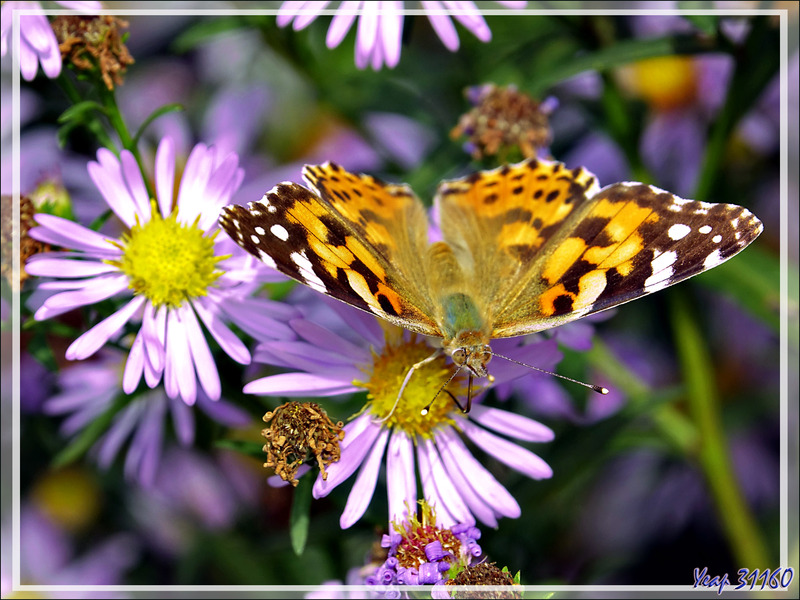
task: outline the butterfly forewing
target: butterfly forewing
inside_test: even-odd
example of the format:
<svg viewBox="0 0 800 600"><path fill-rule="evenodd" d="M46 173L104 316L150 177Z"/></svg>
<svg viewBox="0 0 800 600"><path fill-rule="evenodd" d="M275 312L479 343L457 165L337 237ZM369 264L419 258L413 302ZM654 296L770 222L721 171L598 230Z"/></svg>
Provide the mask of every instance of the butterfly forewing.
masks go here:
<svg viewBox="0 0 800 600"><path fill-rule="evenodd" d="M505 302L496 313L493 335L497 337L512 336L564 323L592 313L607 309L659 290L716 266L742 250L760 234L762 226L759 220L745 208L729 204L713 204L683 199L655 187L637 183L619 183L608 186L589 199L581 208L568 218L531 263L529 276L504 295Z"/></svg>
<svg viewBox="0 0 800 600"><path fill-rule="evenodd" d="M402 255L407 251L397 252L392 244L381 244L379 234L370 225L352 221L319 195L297 184L285 183L275 187L260 200L245 207L232 205L225 208L220 217L220 226L243 248L283 273L319 291L414 331L438 336L436 325L419 306L426 304L396 265L403 265ZM415 208L398 210L413 215ZM398 222L404 222L405 217L398 217Z"/></svg>

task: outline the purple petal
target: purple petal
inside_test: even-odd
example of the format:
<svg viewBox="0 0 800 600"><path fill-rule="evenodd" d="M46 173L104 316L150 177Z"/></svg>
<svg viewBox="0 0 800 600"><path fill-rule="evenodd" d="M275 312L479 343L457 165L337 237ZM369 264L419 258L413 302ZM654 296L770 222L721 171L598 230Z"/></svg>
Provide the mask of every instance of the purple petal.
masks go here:
<svg viewBox="0 0 800 600"><path fill-rule="evenodd" d="M520 415L499 409L476 405L470 413L470 417L485 427L518 439L531 442L548 442L554 440L554 434L551 429L536 421Z"/></svg>
<svg viewBox="0 0 800 600"><path fill-rule="evenodd" d="M153 397L146 403L145 412L131 442L125 461L124 470L126 477L135 479L145 487L149 487L154 481L160 455L163 438L163 428L166 409L166 403L163 397Z"/></svg>
<svg viewBox="0 0 800 600"><path fill-rule="evenodd" d="M439 493L434 481L434 477L432 467L426 450L422 444L417 444L417 457L419 468L420 479L423 485L424 496L427 501L436 510L437 525L444 528L448 528L457 523L457 519L449 512L447 506L440 497Z"/></svg>
<svg viewBox="0 0 800 600"><path fill-rule="evenodd" d="M295 334L288 325L264 314L265 306L257 299L243 299L228 297L223 302L219 300L218 305L229 319L252 337L258 339L295 339ZM208 296L210 301L221 297L210 288Z"/></svg>
<svg viewBox="0 0 800 600"><path fill-rule="evenodd" d="M58 46L53 30L44 14L35 14L31 15L19 15L20 27L20 35L30 46L38 54L47 53L53 45ZM27 9L39 9L38 4L31 3L26 5L18 5L18 8Z"/></svg>
<svg viewBox="0 0 800 600"><path fill-rule="evenodd" d="M124 149L120 154L120 158L122 173L129 189L134 203L136 213L139 215L139 221L142 223L149 221L152 213L148 193L137 162L132 153Z"/></svg>
<svg viewBox="0 0 800 600"><path fill-rule="evenodd" d="M111 297L127 289L129 280L127 276L123 274L95 277L89 280L69 282L48 282L39 286L43 289L53 289L47 284L54 283L72 283L76 289L56 294L48 298L36 314L36 319L44 319L67 311L77 307L92 304Z"/></svg>
<svg viewBox="0 0 800 600"><path fill-rule="evenodd" d="M415 507L417 496L415 466L412 439L400 429L395 429L389 444L387 455L387 491L389 507L389 522L405 520L408 515L408 507Z"/></svg>
<svg viewBox="0 0 800 600"><path fill-rule="evenodd" d="M356 65L359 69L363 69L367 66L369 59L375 48L378 35L378 27L379 19L377 3L365 3L362 8L362 12L358 24L355 55Z"/></svg>
<svg viewBox="0 0 800 600"><path fill-rule="evenodd" d="M197 406L212 419L227 426L240 428L249 426L253 420L249 413L235 405L222 399L214 401L210 400L205 394L199 393L197 400Z"/></svg>
<svg viewBox="0 0 800 600"><path fill-rule="evenodd" d="M333 332L313 322L303 319L296 319L289 322L289 325L304 339L320 348L332 349L341 357L343 361L364 362L370 358L369 352L365 349L357 346Z"/></svg>
<svg viewBox="0 0 800 600"><path fill-rule="evenodd" d="M332 20L326 36L326 46L331 49L336 47L342 42L357 16L357 11L362 2L358 0L345 0L340 6Z"/></svg>
<svg viewBox="0 0 800 600"><path fill-rule="evenodd" d="M113 423L99 442L97 454L97 460L100 467L106 469L110 466L122 445L138 422L141 415L146 407L143 399L138 399L120 411L115 417Z"/></svg>
<svg viewBox="0 0 800 600"><path fill-rule="evenodd" d="M251 382L244 386L243 392L247 394L274 395L292 397L315 396L323 397L351 393L359 389L351 384L344 382L340 379L305 373L285 373L265 377Z"/></svg>
<svg viewBox="0 0 800 600"><path fill-rule="evenodd" d="M458 51L459 46L459 38L450 16L445 14L431 14L434 11L443 9L439 1L426 0L421 2L422 6L428 13L428 18L434 30L446 48L452 52Z"/></svg>
<svg viewBox="0 0 800 600"><path fill-rule="evenodd" d="M244 344L222 321L219 317L219 311L215 305L204 298L198 298L193 303L193 307L203 322L206 328L223 350L229 356L238 363L246 365L251 362L251 357L249 352Z"/></svg>
<svg viewBox="0 0 800 600"><path fill-rule="evenodd" d="M154 372L160 373L164 370L165 356L165 351L164 347L166 336L166 307L156 309L152 303L148 303L145 307L143 314L141 334L142 334L146 352L146 357L147 361Z"/></svg>
<svg viewBox="0 0 800 600"><path fill-rule="evenodd" d="M440 456L432 439L425 438L421 444L430 464L430 471L433 478L433 484L436 488L439 496L450 514L460 523L474 524L475 520L447 472L444 467ZM423 479L423 488L426 483Z"/></svg>
<svg viewBox="0 0 800 600"><path fill-rule="evenodd" d="M398 63L400 58L403 23L403 14L402 16L403 3L399 1L385 1L381 3L382 5L383 13L380 17L380 28L381 34L380 45L386 65L390 68L394 68Z"/></svg>
<svg viewBox="0 0 800 600"><path fill-rule="evenodd" d="M179 394L187 404L192 405L196 399L196 378L192 362L187 334L177 310L169 310L167 317L167 330L165 380L168 384L167 391L169 398L175 398Z"/></svg>
<svg viewBox="0 0 800 600"><path fill-rule="evenodd" d="M187 336L189 346L197 375L203 389L211 400L219 400L221 393L221 385L217 368L206 339L200 327L192 308L189 304L184 304L179 310L182 323Z"/></svg>
<svg viewBox="0 0 800 600"><path fill-rule="evenodd" d="M448 461L455 465L470 483L472 487L485 503L492 507L494 513L511 518L518 518L522 511L514 498L471 453L459 436L452 428L445 428L437 437L437 443L443 455L448 455Z"/></svg>
<svg viewBox="0 0 800 600"><path fill-rule="evenodd" d="M87 164L87 169L91 178L103 196L106 202L112 210L129 229L135 225L136 203L124 181L120 164L115 155L109 149L101 148L97 154L98 162L91 161Z"/></svg>
<svg viewBox="0 0 800 600"><path fill-rule="evenodd" d="M181 401L176 399L170 399L169 406L172 417L173 425L173 429L179 442L184 446L190 446L194 443L195 429L195 424L193 411L188 405Z"/></svg>
<svg viewBox="0 0 800 600"><path fill-rule="evenodd" d="M144 370L145 357L143 333L141 329L136 336L130 350L124 369L122 387L123 391L127 394L131 394L138 386Z"/></svg>
<svg viewBox="0 0 800 600"><path fill-rule="evenodd" d="M201 215L198 225L203 231L207 231L216 225L219 212L223 205L227 204L241 181L239 177L238 156L234 153L230 153L214 171L205 187L204 194L197 199L197 208Z"/></svg>
<svg viewBox="0 0 800 600"><path fill-rule="evenodd" d="M98 251L105 255L119 255L121 251L110 243L110 238L67 219L43 213L39 213L34 216L35 221L42 227L35 227L29 231L29 235L37 240L64 247L87 251Z"/></svg>
<svg viewBox="0 0 800 600"><path fill-rule="evenodd" d="M196 144L188 157L180 183L177 202L179 213L179 221L186 224L192 224L199 213L200 203L197 198L202 198L205 192L205 188L214 166L215 152L213 148L209 149L203 144Z"/></svg>
<svg viewBox="0 0 800 600"><path fill-rule="evenodd" d="M475 35L481 42L487 42L491 40L491 31L477 8L473 2L467 1L452 2L445 0L444 3L448 8L456 7L457 11L453 13L454 18Z"/></svg>
<svg viewBox="0 0 800 600"><path fill-rule="evenodd" d="M306 0L289 0L283 2L278 10L276 21L276 24L280 27L284 27L290 23L297 15L300 8L302 8L305 3L306 5Z"/></svg>
<svg viewBox="0 0 800 600"><path fill-rule="evenodd" d="M362 465L358 476L348 497L348 501L340 518L340 527L345 530L359 520L366 510L373 496L384 452L390 431L384 428L377 439L373 444L369 455Z"/></svg>
<svg viewBox="0 0 800 600"><path fill-rule="evenodd" d="M501 462L534 479L544 479L552 477L552 470L547 463L534 453L511 442L495 435L475 425L466 419L461 419L460 425L463 432L480 448Z"/></svg>
<svg viewBox="0 0 800 600"><path fill-rule="evenodd" d="M345 426L345 438L340 445L341 451L340 460L330 465L327 469L327 479L323 480L320 475L313 486L313 496L318 499L325 496L342 482L349 478L362 462L383 428L371 422L371 415L365 414Z"/></svg>
<svg viewBox="0 0 800 600"><path fill-rule="evenodd" d="M56 3L68 9L81 11L87 14L94 14L95 12L103 9L102 3L98 1L84 0L71 0L73 1L56 0Z"/></svg>
<svg viewBox="0 0 800 600"><path fill-rule="evenodd" d="M97 261L76 260L51 258L46 254L33 255L26 264L25 269L28 274L33 276L66 278L95 276L120 270L115 266Z"/></svg>
<svg viewBox="0 0 800 600"><path fill-rule="evenodd" d="M82 360L92 355L98 350L128 322L145 301L144 296L136 296L125 306L93 327L73 342L68 348L65 355L68 360Z"/></svg>
<svg viewBox="0 0 800 600"><path fill-rule="evenodd" d="M173 137L167 136L160 141L157 151L155 161L155 175L156 193L158 201L158 205L161 213L164 218L168 217L172 211L174 187L175 163L175 143Z"/></svg>
<svg viewBox="0 0 800 600"><path fill-rule="evenodd" d="M445 467L449 476L463 498L469 509L480 521L491 527L497 527L497 521L494 510L484 500L474 488L469 478L461 469L460 465L454 460L453 453L448 449L449 437L438 434L436 438L436 444Z"/></svg>
<svg viewBox="0 0 800 600"><path fill-rule="evenodd" d="M39 61L39 57L35 49L21 36L19 57L20 63L20 71L23 78L27 81L31 81L35 78L38 71Z"/></svg>

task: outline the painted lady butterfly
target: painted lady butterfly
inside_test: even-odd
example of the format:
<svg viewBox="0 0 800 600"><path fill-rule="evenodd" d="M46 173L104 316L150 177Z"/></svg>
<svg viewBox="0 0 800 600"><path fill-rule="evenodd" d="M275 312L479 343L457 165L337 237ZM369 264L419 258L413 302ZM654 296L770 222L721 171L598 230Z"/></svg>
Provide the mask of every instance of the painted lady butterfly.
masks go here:
<svg viewBox="0 0 800 600"><path fill-rule="evenodd" d="M223 209L219 224L241 247L283 273L314 289L415 332L442 338L442 347L458 366L477 376L487 377L492 338L512 337L548 329L649 294L721 264L754 241L763 229L761 222L743 206L686 200L647 184L624 182L599 189L595 176L583 168L569 169L561 163L533 159L439 184L435 202L443 240L430 244L427 210L407 185L383 183L371 176L350 174L334 163L303 168L310 190L294 183L281 183L246 208L233 205Z"/></svg>

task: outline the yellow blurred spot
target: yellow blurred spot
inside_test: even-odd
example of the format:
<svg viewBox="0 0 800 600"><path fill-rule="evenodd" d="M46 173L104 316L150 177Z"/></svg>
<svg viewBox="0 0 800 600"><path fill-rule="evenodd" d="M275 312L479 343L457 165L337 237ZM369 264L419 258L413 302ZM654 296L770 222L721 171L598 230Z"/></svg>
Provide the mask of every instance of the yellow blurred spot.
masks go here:
<svg viewBox="0 0 800 600"><path fill-rule="evenodd" d="M681 56L666 56L639 61L631 65L625 78L630 87L632 92L656 108L662 110L668 110L691 103L696 97L697 76L695 64L691 57Z"/></svg>
<svg viewBox="0 0 800 600"><path fill-rule="evenodd" d="M32 498L37 507L56 523L72 533L82 530L94 521L100 510L102 502L101 491L92 475L84 469L76 467L71 467L47 473L37 481L32 490Z"/></svg>

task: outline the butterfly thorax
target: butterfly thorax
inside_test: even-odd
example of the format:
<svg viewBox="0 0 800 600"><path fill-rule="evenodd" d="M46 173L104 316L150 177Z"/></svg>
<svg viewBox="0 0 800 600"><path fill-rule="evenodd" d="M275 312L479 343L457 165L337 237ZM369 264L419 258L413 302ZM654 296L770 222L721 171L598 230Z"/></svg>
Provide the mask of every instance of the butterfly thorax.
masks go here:
<svg viewBox="0 0 800 600"><path fill-rule="evenodd" d="M471 297L463 293L453 293L445 297L443 303L444 312L441 326L444 333L443 349L453 360L458 367L466 366L478 377L488 377L486 366L492 357L491 349L489 345L490 337L485 321L482 316L480 311Z"/></svg>

